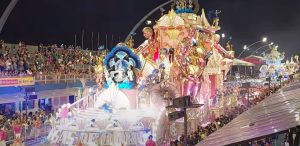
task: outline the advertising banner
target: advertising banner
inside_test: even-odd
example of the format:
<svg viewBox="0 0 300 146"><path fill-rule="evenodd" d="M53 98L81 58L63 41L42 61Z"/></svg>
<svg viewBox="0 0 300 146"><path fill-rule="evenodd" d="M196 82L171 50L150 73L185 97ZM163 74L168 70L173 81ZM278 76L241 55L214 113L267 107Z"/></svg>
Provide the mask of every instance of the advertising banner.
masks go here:
<svg viewBox="0 0 300 146"><path fill-rule="evenodd" d="M27 86L34 85L35 82L33 77L11 77L7 78L0 78L0 87L18 86Z"/></svg>

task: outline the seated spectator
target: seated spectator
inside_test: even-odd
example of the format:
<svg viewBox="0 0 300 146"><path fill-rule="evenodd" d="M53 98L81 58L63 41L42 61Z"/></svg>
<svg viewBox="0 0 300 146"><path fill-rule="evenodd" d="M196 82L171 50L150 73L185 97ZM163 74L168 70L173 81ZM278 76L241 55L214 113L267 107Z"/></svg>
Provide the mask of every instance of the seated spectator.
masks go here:
<svg viewBox="0 0 300 146"><path fill-rule="evenodd" d="M40 51L30 54L26 46L23 42L19 42L19 47L15 47L11 49L5 46L3 42L1 45L0 54L0 73L1 77L6 76L15 76L18 74L22 76L25 75L47 75L54 72L56 73L53 75L68 74L72 74L76 75L80 74L91 73L91 71L86 69L84 65L90 66L95 65L97 61L96 57L91 54L94 54L85 50L81 50L80 47L76 47L70 46L68 48L64 45L59 47L55 44L50 46L39 45L38 50Z"/></svg>

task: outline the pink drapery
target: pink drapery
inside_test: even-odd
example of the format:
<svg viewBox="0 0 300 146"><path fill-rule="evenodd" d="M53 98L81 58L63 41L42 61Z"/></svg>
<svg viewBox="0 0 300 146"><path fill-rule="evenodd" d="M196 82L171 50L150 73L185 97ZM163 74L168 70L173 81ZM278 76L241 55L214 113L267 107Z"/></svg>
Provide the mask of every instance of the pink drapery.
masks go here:
<svg viewBox="0 0 300 146"><path fill-rule="evenodd" d="M211 97L210 95L211 99L214 99L216 95L216 75L209 75L209 78L211 82Z"/></svg>

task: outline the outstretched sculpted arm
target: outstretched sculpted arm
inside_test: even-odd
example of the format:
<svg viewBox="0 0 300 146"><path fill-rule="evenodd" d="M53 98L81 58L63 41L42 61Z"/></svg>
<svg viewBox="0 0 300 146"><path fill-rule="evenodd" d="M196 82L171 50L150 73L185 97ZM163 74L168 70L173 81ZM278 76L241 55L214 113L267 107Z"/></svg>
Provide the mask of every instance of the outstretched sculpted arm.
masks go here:
<svg viewBox="0 0 300 146"><path fill-rule="evenodd" d="M145 47L146 49L149 44L148 40L146 40L135 50L137 51L135 51L137 55L141 54L145 49Z"/></svg>

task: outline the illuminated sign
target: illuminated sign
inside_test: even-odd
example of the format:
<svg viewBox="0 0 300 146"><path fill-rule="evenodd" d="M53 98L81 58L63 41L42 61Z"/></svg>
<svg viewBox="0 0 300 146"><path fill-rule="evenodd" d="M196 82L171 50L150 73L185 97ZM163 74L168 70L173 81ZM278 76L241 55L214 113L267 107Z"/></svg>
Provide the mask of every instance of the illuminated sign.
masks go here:
<svg viewBox="0 0 300 146"><path fill-rule="evenodd" d="M18 86L27 86L34 85L35 82L33 77L12 77L8 78L0 78L0 87Z"/></svg>

